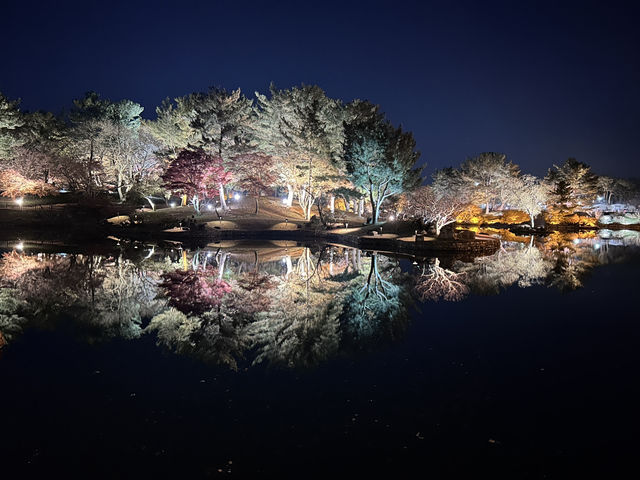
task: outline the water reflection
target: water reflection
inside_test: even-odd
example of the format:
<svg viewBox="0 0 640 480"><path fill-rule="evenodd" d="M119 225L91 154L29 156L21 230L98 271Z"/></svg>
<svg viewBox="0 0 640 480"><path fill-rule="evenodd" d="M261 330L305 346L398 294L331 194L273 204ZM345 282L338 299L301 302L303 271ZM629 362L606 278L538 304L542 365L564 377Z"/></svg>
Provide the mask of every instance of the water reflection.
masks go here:
<svg viewBox="0 0 640 480"><path fill-rule="evenodd" d="M0 261L0 349L15 340L26 328L66 328L88 343L118 337L130 339L153 334L162 348L234 369L263 362L294 367L308 367L338 355L373 349L401 338L407 329L412 302L459 301L473 294L497 294L513 286L524 288L534 285L544 285L565 291L580 288L594 266L623 259L640 244L640 232L603 230L596 232L566 234L556 233L540 238L504 235L501 249L494 255L463 261L452 258L414 259L413 265L382 254L335 245L307 246L286 242L252 244L237 242L189 250L176 245L128 245L103 253L47 253L25 243L22 250L5 250Z"/></svg>

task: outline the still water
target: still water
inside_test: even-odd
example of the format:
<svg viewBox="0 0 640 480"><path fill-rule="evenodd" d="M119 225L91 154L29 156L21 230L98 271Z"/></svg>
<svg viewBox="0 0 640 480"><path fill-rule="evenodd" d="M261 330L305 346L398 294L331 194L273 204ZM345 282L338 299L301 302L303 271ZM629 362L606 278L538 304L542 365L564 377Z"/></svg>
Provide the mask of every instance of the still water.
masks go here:
<svg viewBox="0 0 640 480"><path fill-rule="evenodd" d="M637 319L640 233L603 230L598 233L558 234L533 239L503 233L502 249L494 255L476 258L409 258L333 245L306 245L289 242L229 242L189 248L176 244L115 243L102 246L68 247L20 241L5 243L0 260L0 463L5 471L18 473L22 478L63 471L90 477L204 477L309 476L344 473L404 475L410 471L454 477L469 474L513 475L517 478L566 478L579 472L613 472L632 460L637 451L637 374L640 363L640 325Z"/></svg>

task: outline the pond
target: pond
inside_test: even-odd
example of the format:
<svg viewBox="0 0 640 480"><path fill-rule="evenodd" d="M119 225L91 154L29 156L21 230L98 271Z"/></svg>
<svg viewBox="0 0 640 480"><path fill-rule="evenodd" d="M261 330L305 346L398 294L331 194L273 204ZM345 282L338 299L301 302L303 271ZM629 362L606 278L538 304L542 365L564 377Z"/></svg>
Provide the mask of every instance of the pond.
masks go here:
<svg viewBox="0 0 640 480"><path fill-rule="evenodd" d="M0 262L0 366L1 456L3 468L26 477L64 471L96 477L177 476L188 478L319 475L344 473L404 475L418 467L424 475L507 474L515 478L566 478L580 472L613 472L632 460L636 452L640 326L636 318L640 235L637 231L603 231L523 238L503 233L502 248L494 255L475 258L411 258L335 245L306 245L288 241L219 243L187 248L177 243L133 243L114 240L103 245L70 246L24 241L4 242Z"/></svg>

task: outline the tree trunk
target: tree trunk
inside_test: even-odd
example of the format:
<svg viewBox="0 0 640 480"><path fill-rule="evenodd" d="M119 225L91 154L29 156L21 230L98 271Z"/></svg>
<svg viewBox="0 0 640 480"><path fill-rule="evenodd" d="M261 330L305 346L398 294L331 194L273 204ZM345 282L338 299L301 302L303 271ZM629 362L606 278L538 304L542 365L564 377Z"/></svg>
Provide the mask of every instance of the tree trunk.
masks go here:
<svg viewBox="0 0 640 480"><path fill-rule="evenodd" d="M487 201L485 205L485 214L488 214L489 212L489 201Z"/></svg>
<svg viewBox="0 0 640 480"><path fill-rule="evenodd" d="M361 218L364 214L364 198L361 198L359 201L359 210L358 214Z"/></svg>
<svg viewBox="0 0 640 480"><path fill-rule="evenodd" d="M218 277L221 281L222 280L224 272L227 256L227 252L223 252L220 254L220 258L218 262L218 270L219 268Z"/></svg>
<svg viewBox="0 0 640 480"><path fill-rule="evenodd" d="M530 214L531 227L533 228L535 227L534 220L534 215Z"/></svg>
<svg viewBox="0 0 640 480"><path fill-rule="evenodd" d="M221 208L224 210L222 211L227 210L227 205L225 199L225 195L224 186L221 184L219 184L219 192L220 202Z"/></svg>
<svg viewBox="0 0 640 480"><path fill-rule="evenodd" d="M376 201L374 201L373 193L372 188L371 188L369 192L370 200L372 211L372 223L374 224L378 222L378 214L379 216L378 208L379 206Z"/></svg>
<svg viewBox="0 0 640 480"><path fill-rule="evenodd" d="M259 196L258 194L255 198L255 215L258 215L259 211Z"/></svg>
<svg viewBox="0 0 640 480"><path fill-rule="evenodd" d="M148 201L152 209L152 211L155 211L155 205L151 199L151 198L147 196L143 197Z"/></svg>
<svg viewBox="0 0 640 480"><path fill-rule="evenodd" d="M326 225L322 210L323 206L322 203L322 199L321 195L318 199L318 206L317 204L320 219L322 224L325 225Z"/></svg>
<svg viewBox="0 0 640 480"><path fill-rule="evenodd" d="M329 200L329 205L330 211L333 215L335 212L335 196L332 194L331 193Z"/></svg>
<svg viewBox="0 0 640 480"><path fill-rule="evenodd" d="M293 202L294 192L293 186L289 184L287 184L287 187L288 193L285 205L288 207L291 207Z"/></svg>
<svg viewBox="0 0 640 480"><path fill-rule="evenodd" d="M287 280L289 276L293 270L291 258L290 254L285 256L286 272L285 277Z"/></svg>
<svg viewBox="0 0 640 480"><path fill-rule="evenodd" d="M192 198L192 203L197 214L199 215L200 213L200 203L198 195L194 195Z"/></svg>

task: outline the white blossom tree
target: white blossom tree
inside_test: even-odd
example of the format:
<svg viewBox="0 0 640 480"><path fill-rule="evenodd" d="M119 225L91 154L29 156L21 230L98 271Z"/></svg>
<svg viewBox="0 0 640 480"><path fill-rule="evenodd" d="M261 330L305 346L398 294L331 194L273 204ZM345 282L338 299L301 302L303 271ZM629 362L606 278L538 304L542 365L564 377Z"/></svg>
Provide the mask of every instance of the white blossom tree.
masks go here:
<svg viewBox="0 0 640 480"><path fill-rule="evenodd" d="M441 190L433 186L424 186L419 188L410 196L409 203L409 209L413 214L422 219L424 223L432 223L436 231L436 235L439 235L442 228L456 221L456 215L466 204L465 197L452 190L447 191Z"/></svg>
<svg viewBox="0 0 640 480"><path fill-rule="evenodd" d="M534 218L543 211L548 200L549 196L549 188L539 179L531 175L524 175L512 178L510 182L510 187L507 193L506 198L510 205L527 213L530 217L531 227L534 227Z"/></svg>

